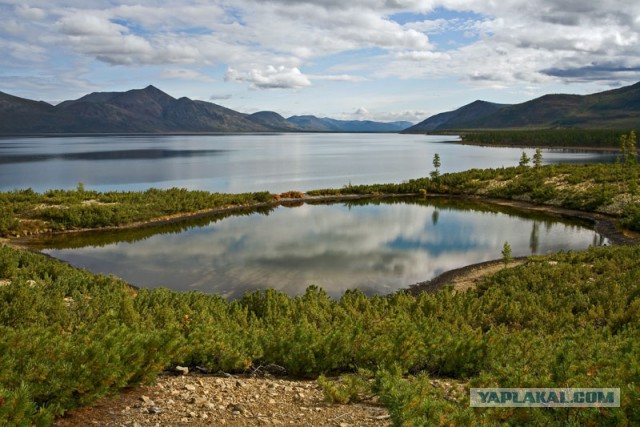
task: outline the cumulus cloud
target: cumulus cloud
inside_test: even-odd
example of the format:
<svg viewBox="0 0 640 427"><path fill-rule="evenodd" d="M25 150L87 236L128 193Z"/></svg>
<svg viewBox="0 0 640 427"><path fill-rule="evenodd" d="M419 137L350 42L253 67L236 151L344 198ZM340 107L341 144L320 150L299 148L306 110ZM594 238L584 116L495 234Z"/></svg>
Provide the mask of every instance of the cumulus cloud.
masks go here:
<svg viewBox="0 0 640 427"><path fill-rule="evenodd" d="M229 67L225 76L225 80L230 81L245 82L249 82L252 88L257 89L299 89L311 85L310 80L295 67L289 68L282 66L275 67L270 65L263 69L253 69L245 73Z"/></svg>
<svg viewBox="0 0 640 427"><path fill-rule="evenodd" d="M574 1L556 0L516 0L493 2L482 0L266 0L215 0L203 2L144 0L7 0L0 7L5 25L0 30L0 40L9 58L0 61L13 67L25 67L25 73L34 73L34 63L42 62L41 70L47 72L52 62L66 61L69 69L95 60L112 65L143 67L149 65L171 67L165 75L184 69L183 77L198 80L200 67L219 67L217 72L227 69L227 81L242 82L254 89L275 88L301 89L310 86L313 81L359 82L384 77L427 79L435 77L452 77L478 85L522 87L557 82L595 81L610 84L638 80L640 63L637 47L640 42L640 2L633 0ZM398 13L408 19L397 19Z"/></svg>
<svg viewBox="0 0 640 427"><path fill-rule="evenodd" d="M344 113L340 115L340 118L346 120L368 120L380 122L386 122L407 121L413 123L420 122L430 115L429 112L422 110L407 110L394 112L382 111L371 111L365 107L358 107L355 111L348 113Z"/></svg>

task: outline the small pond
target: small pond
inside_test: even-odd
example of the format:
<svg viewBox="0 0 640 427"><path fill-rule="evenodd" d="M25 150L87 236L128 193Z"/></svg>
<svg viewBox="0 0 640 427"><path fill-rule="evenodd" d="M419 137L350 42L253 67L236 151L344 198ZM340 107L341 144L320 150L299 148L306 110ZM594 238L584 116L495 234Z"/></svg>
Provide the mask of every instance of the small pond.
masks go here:
<svg viewBox="0 0 640 427"><path fill-rule="evenodd" d="M313 284L323 287L332 297L339 297L348 289L359 289L368 294L386 294L432 278L446 271L479 262L500 258L504 243L509 242L515 256L542 254L563 250L580 250L592 245L604 245L608 240L592 229L589 223L514 210L489 204L442 198L413 199L403 198L280 207L208 217L161 226L130 230L52 236L32 242L33 246L50 255L91 271L116 275L137 286L149 288L166 287L179 291L196 290L235 298L250 290L274 288L295 296Z"/></svg>

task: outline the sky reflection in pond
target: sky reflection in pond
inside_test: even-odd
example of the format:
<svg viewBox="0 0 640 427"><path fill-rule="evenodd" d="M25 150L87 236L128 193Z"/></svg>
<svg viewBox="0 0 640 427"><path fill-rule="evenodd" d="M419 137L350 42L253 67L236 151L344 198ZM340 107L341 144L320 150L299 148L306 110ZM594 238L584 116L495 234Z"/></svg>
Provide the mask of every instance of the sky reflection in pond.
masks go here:
<svg viewBox="0 0 640 427"><path fill-rule="evenodd" d="M115 274L138 286L152 288L163 286L179 291L196 290L234 298L249 290L274 288L293 295L302 293L307 286L314 284L324 288L331 296L338 297L347 289L358 288L369 294L386 294L434 277L442 272L474 263L500 258L504 241L510 242L514 256L546 253L603 244L606 240L586 225L545 216L526 214L490 205L442 199L415 200L415 199L368 203L341 203L326 205L304 205L294 208L278 207L267 213L231 217L169 232L146 230L136 237L126 233L111 235L110 242L90 234L65 244L65 236L40 243L50 255L96 272Z"/></svg>

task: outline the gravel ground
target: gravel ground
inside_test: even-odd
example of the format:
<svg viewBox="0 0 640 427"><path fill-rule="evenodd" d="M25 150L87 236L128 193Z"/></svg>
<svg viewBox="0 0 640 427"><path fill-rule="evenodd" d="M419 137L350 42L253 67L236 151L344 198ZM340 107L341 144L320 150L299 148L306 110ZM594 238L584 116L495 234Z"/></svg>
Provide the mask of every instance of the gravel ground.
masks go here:
<svg viewBox="0 0 640 427"><path fill-rule="evenodd" d="M117 397L100 399L94 406L73 411L53 424L58 427L79 426L120 426L135 427L158 426L321 426L343 427L356 426L391 426L387 410L374 401L363 404L338 405L325 402L322 391L316 381L306 381L281 379L242 377L224 377L194 373L179 376L166 374L159 376L154 384L130 389Z"/></svg>

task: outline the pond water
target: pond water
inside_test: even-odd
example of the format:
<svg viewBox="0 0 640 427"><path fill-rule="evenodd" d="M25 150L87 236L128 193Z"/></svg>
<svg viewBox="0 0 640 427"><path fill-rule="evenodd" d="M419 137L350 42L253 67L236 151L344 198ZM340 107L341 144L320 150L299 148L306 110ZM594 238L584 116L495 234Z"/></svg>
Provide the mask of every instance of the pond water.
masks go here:
<svg viewBox="0 0 640 427"><path fill-rule="evenodd" d="M178 187L228 193L267 191L278 193L291 190L305 191L323 188L338 188L350 184L398 183L405 180L427 176L433 168L432 161L435 152L441 156L441 173L471 169L517 165L523 149L482 147L456 144L458 136L441 136L382 134L287 134L157 135L131 136L92 136L0 138L0 191L29 188L39 192L54 188L73 189L81 182L89 189L101 191ZM617 154L581 151L543 150L544 163L579 162L611 162ZM530 158L535 150L527 149Z"/></svg>
<svg viewBox="0 0 640 427"><path fill-rule="evenodd" d="M404 198L276 208L238 214L203 218L190 222L181 222L162 227L113 232L55 236L35 242L33 246L53 256L89 270L118 276L137 286L151 288L163 286L179 291L196 290L235 298L250 290L273 288L293 295L302 293L307 286L314 284L324 288L331 296L338 297L348 289L360 289L369 294L386 294L434 277L442 272L474 263L500 258L504 242L508 241L515 256L546 253L604 244L607 240L584 223L508 209L488 204L441 198L413 199Z"/></svg>

